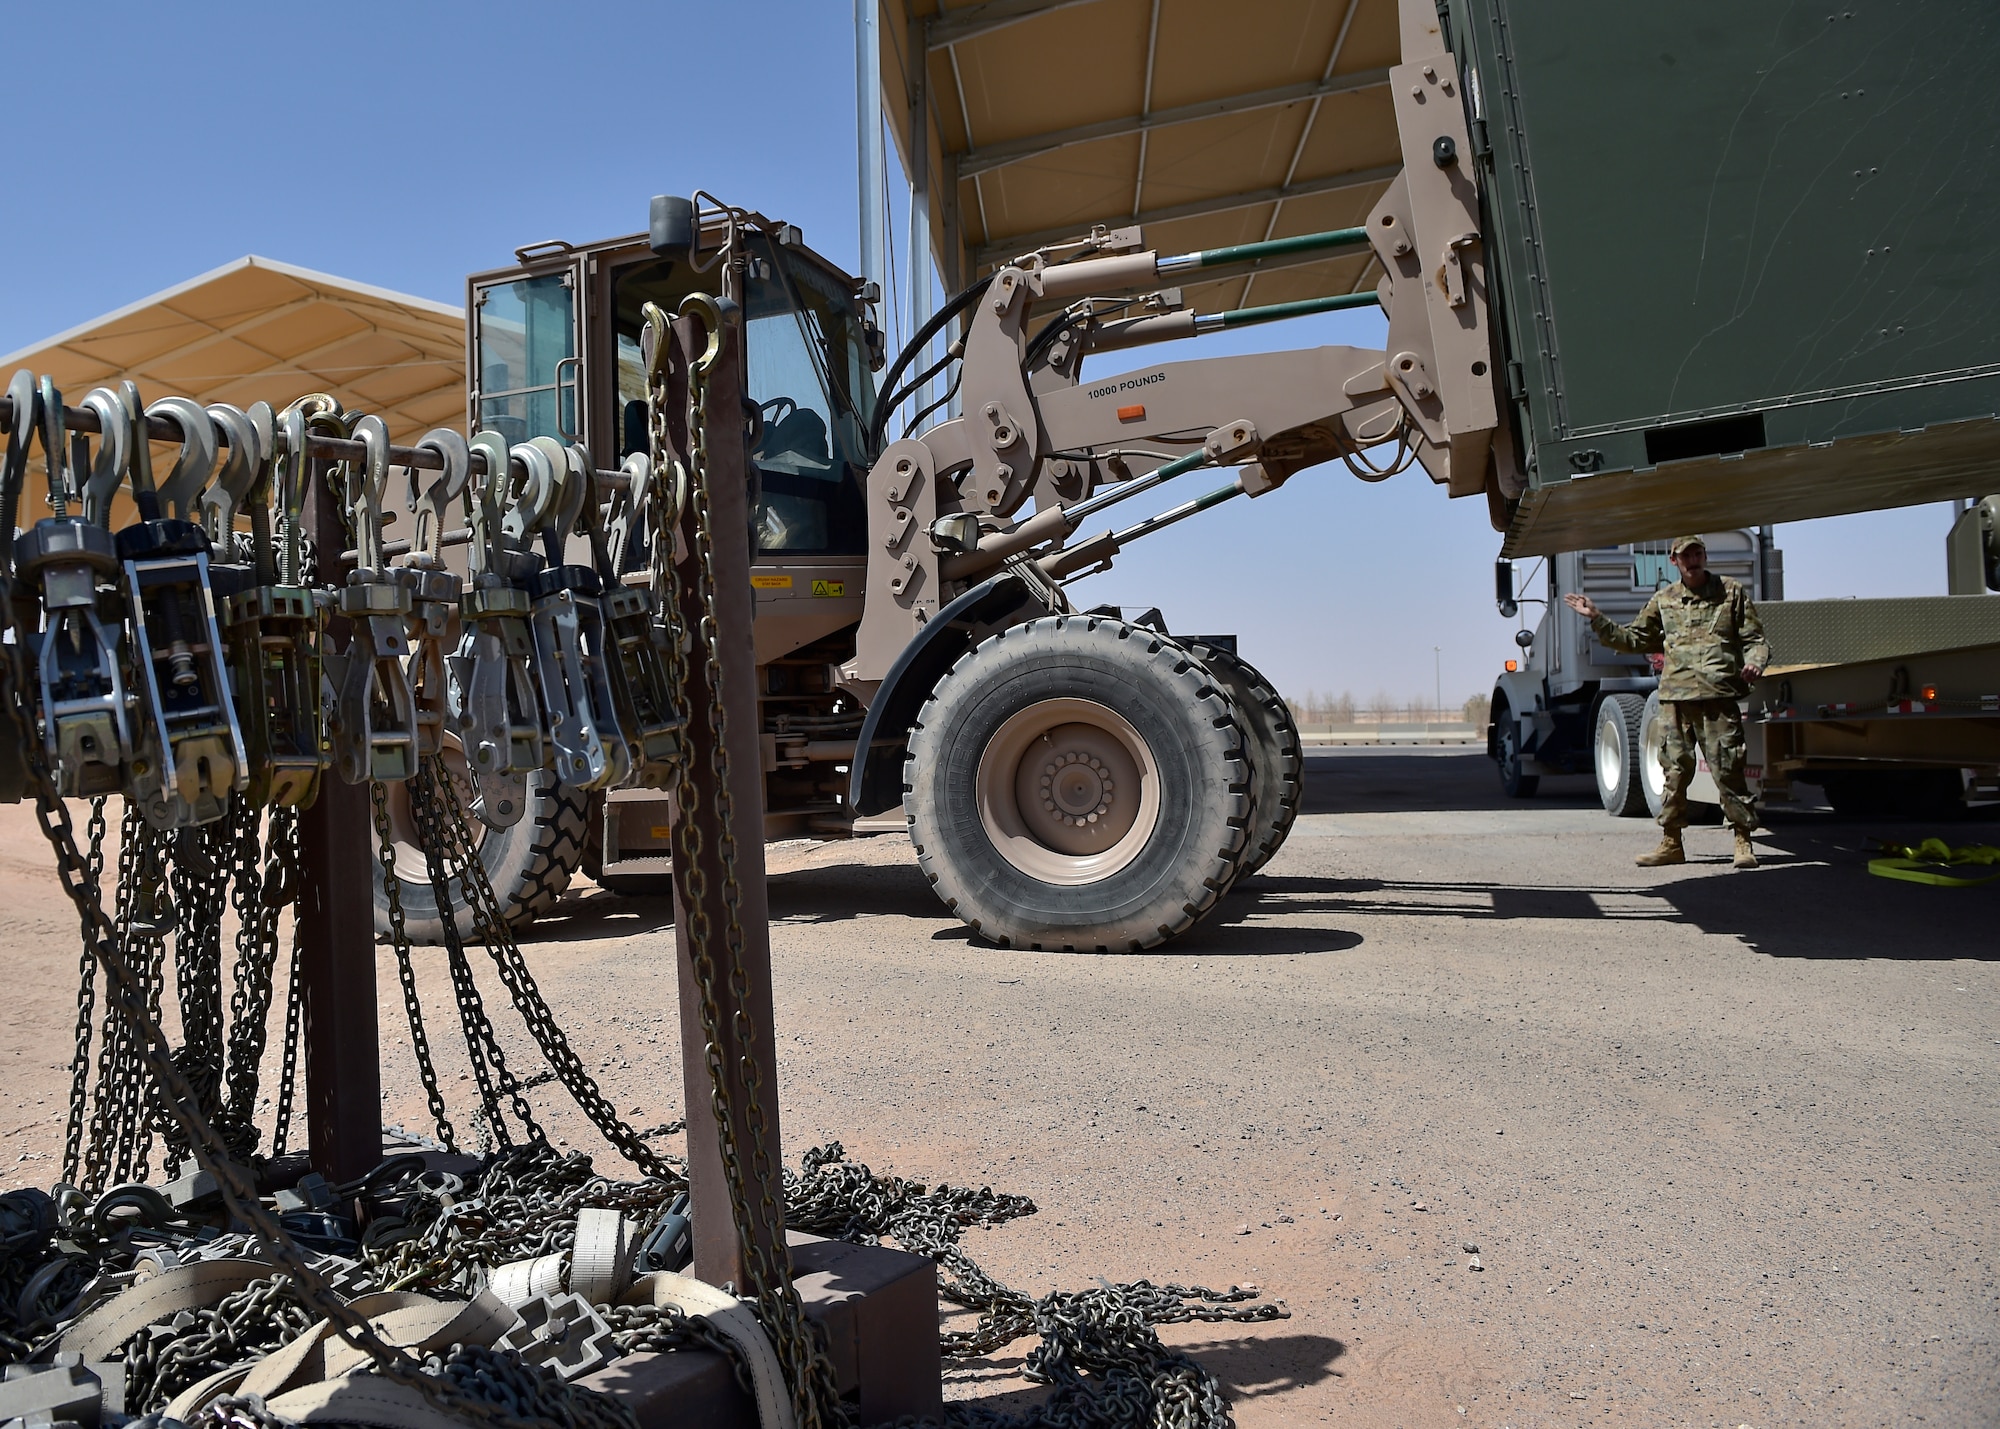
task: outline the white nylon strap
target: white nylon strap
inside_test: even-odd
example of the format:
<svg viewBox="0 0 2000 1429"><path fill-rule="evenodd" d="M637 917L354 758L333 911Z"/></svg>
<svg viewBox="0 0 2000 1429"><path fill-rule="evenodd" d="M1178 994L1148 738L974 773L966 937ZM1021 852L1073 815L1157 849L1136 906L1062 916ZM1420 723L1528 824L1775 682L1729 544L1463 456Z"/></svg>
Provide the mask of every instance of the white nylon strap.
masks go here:
<svg viewBox="0 0 2000 1429"><path fill-rule="evenodd" d="M570 1270L569 1289L593 1305L615 1304L631 1278L632 1259L636 1251L633 1236L633 1225L613 1209L587 1208L579 1212Z"/></svg>
<svg viewBox="0 0 2000 1429"><path fill-rule="evenodd" d="M540 1295L562 1293L563 1255L556 1254L537 1258L507 1263L491 1271L486 1288L499 1300L510 1307L517 1307Z"/></svg>
<svg viewBox="0 0 2000 1429"><path fill-rule="evenodd" d="M750 1309L733 1294L688 1276L662 1271L645 1275L634 1281L620 1302L627 1305L676 1305L686 1313L703 1315L742 1352L752 1382L761 1429L797 1429L794 1409L775 1350L764 1330Z"/></svg>

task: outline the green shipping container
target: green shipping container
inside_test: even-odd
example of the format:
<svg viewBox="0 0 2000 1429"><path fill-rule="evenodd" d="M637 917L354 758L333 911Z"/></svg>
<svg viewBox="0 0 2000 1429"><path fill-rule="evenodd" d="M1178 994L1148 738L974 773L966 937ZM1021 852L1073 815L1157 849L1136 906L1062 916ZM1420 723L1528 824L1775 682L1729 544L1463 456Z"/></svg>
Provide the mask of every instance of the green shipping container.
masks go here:
<svg viewBox="0 0 2000 1429"><path fill-rule="evenodd" d="M1807 5L1738 0L1631 6L1582 0L1444 0L1449 42L1467 74L1495 305L1527 483L1509 526L1507 553L1530 554L1991 493L2000 485L2000 6L1986 0Z"/></svg>

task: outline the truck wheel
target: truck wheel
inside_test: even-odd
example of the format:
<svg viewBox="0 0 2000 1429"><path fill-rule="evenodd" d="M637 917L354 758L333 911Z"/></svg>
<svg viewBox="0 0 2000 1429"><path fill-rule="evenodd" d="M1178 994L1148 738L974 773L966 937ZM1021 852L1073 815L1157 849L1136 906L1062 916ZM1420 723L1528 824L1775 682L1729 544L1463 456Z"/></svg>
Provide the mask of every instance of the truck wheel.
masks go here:
<svg viewBox="0 0 2000 1429"><path fill-rule="evenodd" d="M1644 813L1647 805L1641 770L1641 734L1646 703L1643 697L1635 693L1616 693L1606 696L1599 704L1594 745L1594 765L1598 790L1604 809L1614 817L1633 817Z"/></svg>
<svg viewBox="0 0 2000 1429"><path fill-rule="evenodd" d="M1503 706L1493 716L1498 727L1497 761L1500 780L1504 794L1509 798L1520 799L1532 798L1538 789L1539 775L1524 773L1518 724L1509 707Z"/></svg>
<svg viewBox="0 0 2000 1429"><path fill-rule="evenodd" d="M1303 764L1301 742L1289 706L1263 675L1234 652L1196 640L1186 644L1229 694L1247 740L1252 778L1252 810L1249 840L1239 861L1238 880L1260 870L1283 844L1296 819L1301 804Z"/></svg>
<svg viewBox="0 0 2000 1429"><path fill-rule="evenodd" d="M1154 946L1194 925L1229 886L1248 838L1251 775L1242 731L1215 680L1184 647L1147 628L1100 616L1046 617L1005 629L959 659L918 713L904 767L905 805L920 867L948 907L983 937L1003 946L1065 950L1133 950Z"/></svg>
<svg viewBox="0 0 2000 1429"><path fill-rule="evenodd" d="M517 824L503 829L490 828L468 815L487 877L512 929L520 930L553 907L582 863L586 829L587 793L555 783L546 770L530 777L528 810ZM391 784L388 793L391 826L395 835L394 868L407 936L415 944L438 945L444 941L442 922L402 785ZM379 935L390 933L389 905L379 861L374 860L375 925ZM447 763L464 801L472 796L461 765L448 754ZM462 905L457 910L460 936L473 941L471 921Z"/></svg>

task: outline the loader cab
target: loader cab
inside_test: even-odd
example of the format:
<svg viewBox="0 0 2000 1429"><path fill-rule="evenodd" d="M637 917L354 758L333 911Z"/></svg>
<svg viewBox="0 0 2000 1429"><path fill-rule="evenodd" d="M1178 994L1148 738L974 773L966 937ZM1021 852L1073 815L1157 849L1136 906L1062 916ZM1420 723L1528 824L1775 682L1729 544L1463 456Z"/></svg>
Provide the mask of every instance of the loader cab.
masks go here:
<svg viewBox="0 0 2000 1429"><path fill-rule="evenodd" d="M555 242L517 249L518 264L468 278L468 419L471 429L495 428L513 444L541 435L584 444L598 468L615 469L625 456L648 446L645 373L640 348L644 304L653 301L670 312L692 291L719 291L718 255L709 250L705 269L653 254L643 234L584 246ZM747 237L743 294L748 424L758 485L757 522L760 562L862 558L865 552L865 414L873 398L864 325L852 279L805 248L752 230Z"/></svg>

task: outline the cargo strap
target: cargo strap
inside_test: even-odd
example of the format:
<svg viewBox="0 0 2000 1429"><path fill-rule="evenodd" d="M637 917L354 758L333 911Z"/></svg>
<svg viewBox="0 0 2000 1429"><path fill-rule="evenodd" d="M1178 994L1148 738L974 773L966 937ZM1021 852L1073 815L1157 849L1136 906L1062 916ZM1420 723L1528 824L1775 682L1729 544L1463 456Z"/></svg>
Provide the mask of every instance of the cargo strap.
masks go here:
<svg viewBox="0 0 2000 1429"><path fill-rule="evenodd" d="M793 1403L776 1353L765 1330L748 1305L729 1292L687 1276L661 1270L636 1279L621 1300L624 1305L676 1306L689 1315L700 1314L739 1350L752 1382L760 1429L798 1429Z"/></svg>
<svg viewBox="0 0 2000 1429"><path fill-rule="evenodd" d="M1954 847L1932 837L1912 846L1882 842L1878 845L1884 856L1869 860L1868 871L1877 876L1939 887L1969 887L2000 880L2000 848L1991 845ZM1992 868L1991 872L1970 876L1960 876L1942 870L1950 868L1969 868L1981 866Z"/></svg>
<svg viewBox="0 0 2000 1429"><path fill-rule="evenodd" d="M178 1314L204 1309L276 1271L276 1267L263 1261L231 1258L178 1266L147 1279L76 1321L62 1335L60 1350L80 1353L86 1362L100 1361L120 1352L131 1336L150 1325L169 1321Z"/></svg>

